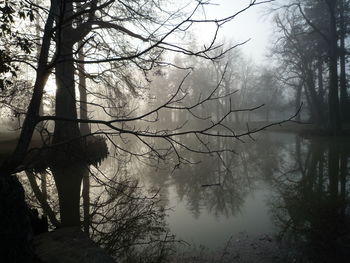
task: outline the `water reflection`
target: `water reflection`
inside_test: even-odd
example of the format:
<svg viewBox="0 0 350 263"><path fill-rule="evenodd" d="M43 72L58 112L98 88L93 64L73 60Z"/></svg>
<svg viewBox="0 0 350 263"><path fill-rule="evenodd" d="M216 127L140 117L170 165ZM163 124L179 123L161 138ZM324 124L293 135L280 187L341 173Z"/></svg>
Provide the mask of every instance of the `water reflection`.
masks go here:
<svg viewBox="0 0 350 263"><path fill-rule="evenodd" d="M137 250L132 244L139 243L145 244L151 240L160 240L168 237L164 207L172 206L174 210L170 215L168 222L176 221L178 228L171 224L171 230L180 236L185 232L191 236L209 234L201 239L210 240L203 244L218 243L224 245L231 235L244 231L256 234L271 234L276 236L283 244L295 252L294 258L299 262L345 262L350 255L349 163L350 159L350 139L301 138L297 135L284 133L261 133L253 139L244 143L226 140L214 142L220 147L234 148L235 154L224 152L214 156L201 156L187 153L187 158L197 165L189 165L173 170L177 161L169 161L163 165L150 161L146 164L135 159L118 154L106 160L100 165L85 167L82 171L83 185L80 215L84 230L112 253L130 247L125 254L130 254L150 252L155 254L159 247L153 246L154 250ZM37 185L29 181L35 193L40 188L46 204L37 196L44 213L50 217L51 221L59 223L57 193L54 189L52 177L40 175L36 178ZM185 137L181 143L191 145ZM160 201L155 193L159 193L164 201ZM198 223L206 217L205 224ZM140 147L132 143L129 147Z"/></svg>
<svg viewBox="0 0 350 263"><path fill-rule="evenodd" d="M195 218L199 217L201 213L210 214L216 217L224 217L229 218L240 212L248 195L260 188L261 182L270 177L274 171L279 169L278 162L280 152L284 145L282 139L274 140L274 134L265 133L258 136L254 140L250 140L244 143L225 139L217 141L217 147L234 149L234 153L228 152L224 152L219 155L207 156L199 155L195 153L187 154L193 163L198 162L198 164L184 166L171 172L171 170L159 168L156 172L152 169L146 170L141 168L143 176L147 178L147 184L155 186L162 189L166 189L170 186L175 189L177 198L182 202L184 202ZM167 199L169 193L163 191L163 197ZM176 163L169 163L166 167L173 167ZM182 144L190 144L190 142L183 139Z"/></svg>
<svg viewBox="0 0 350 263"><path fill-rule="evenodd" d="M264 188L268 204L266 208L271 217L271 224L269 229L263 229L268 233L273 233L281 241L283 246L290 248L298 262L346 262L350 255L349 165L350 157L350 140L346 138L329 139L325 138L302 138L294 134L265 133L258 136L255 141L243 144L234 144L236 155L221 155L222 162L204 158L200 164L183 168L170 175L157 176L153 173L144 173L153 185L173 190L176 195L167 193L172 198L179 198L174 208L182 211L180 216L173 216L179 220L187 220L180 223L181 227L177 228L181 234L188 230L186 224L196 225L189 222L189 218L181 208L181 204L185 204L187 210L197 222L197 226L201 225L200 218L213 216L217 218L216 222L205 221L201 230L191 229L195 235L202 235L203 230L209 232L211 228L219 229L223 224L223 217L231 219L230 223L225 226L227 232L234 234L237 224L241 231L246 231L247 224L243 224L238 218L246 213L245 222L251 221L247 228L252 228L262 220L263 216L258 214L256 218L250 218L246 210L259 209L248 201L251 195ZM233 142L220 142L224 144ZM216 239L212 236L207 238Z"/></svg>
<svg viewBox="0 0 350 263"><path fill-rule="evenodd" d="M27 199L32 207L39 209L44 216L48 216L51 223L50 228L62 227L63 222L78 220L77 224L96 242L103 247L113 256L124 262L130 262L138 258L144 258L144 262L156 262L158 257L164 257L168 252L167 242L173 239L165 225L165 211L156 192L151 194L139 186L138 180L127 175L126 162L109 157L100 167L98 163L89 166L85 163L77 163L73 166L52 166L45 171L38 173L31 171L26 171L21 178L27 193Z"/></svg>
<svg viewBox="0 0 350 263"><path fill-rule="evenodd" d="M279 237L294 247L298 247L303 253L309 257L309 262L347 262L350 255L350 239L349 174L350 144L349 139L342 138L334 139L316 138L302 141L297 137L295 145L295 153L294 164L289 162L291 170L280 176L276 176L273 184L277 192L276 199L271 203L275 220L280 228Z"/></svg>

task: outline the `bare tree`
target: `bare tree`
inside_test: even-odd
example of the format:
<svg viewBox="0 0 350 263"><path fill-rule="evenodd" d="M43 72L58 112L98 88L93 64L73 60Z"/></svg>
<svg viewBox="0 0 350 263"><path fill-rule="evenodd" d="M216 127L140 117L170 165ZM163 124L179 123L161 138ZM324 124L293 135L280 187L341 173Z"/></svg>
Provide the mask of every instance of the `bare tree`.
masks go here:
<svg viewBox="0 0 350 263"><path fill-rule="evenodd" d="M347 9L348 1L330 1L326 0L310 1L301 1L295 0L279 7L278 10L283 11L284 15L277 17L276 21L279 28L284 37L280 37L278 41L281 43L285 40L285 45L280 50L284 55L284 60L294 65L292 72L299 75L298 87L304 86L306 96L312 116L316 123L329 133L335 135L340 134L342 130L342 123L346 120L345 115L342 111L346 108L347 100L346 75L344 71L346 48L344 44L345 32L345 20ZM324 106L324 100L328 105ZM340 75L337 69L340 68Z"/></svg>
<svg viewBox="0 0 350 263"><path fill-rule="evenodd" d="M205 154L219 154L233 149L214 148L208 143L210 139L219 137L240 139L266 127L239 133L223 124L235 110L229 102L230 93L219 93L225 74L225 69L209 94L190 104L183 104L184 96L182 90L186 84L186 77L177 86L174 92L159 106L142 114L133 110L122 116L109 116L105 119L96 119L85 116L77 117L77 101L75 92L77 68L83 69L82 65L86 65L86 75L95 80L93 69L87 69L91 64L104 71L104 67L111 67L106 72L110 73L114 65L116 71L124 67L133 67L146 76L156 65L169 64L161 59L165 52L179 53L209 60L215 60L223 57L229 48L218 53L213 51L218 50L217 35L221 27L252 6L270 1L250 1L244 9L228 17L210 20L197 18L201 8L206 8L209 3L200 1L196 2L189 12L183 14L183 9L167 12L161 1L116 1L112 0L98 1L61 1L55 0L50 3L48 8L40 7L42 11L47 13L36 71L35 83L32 89L32 95L16 148L11 157L0 168L1 174L9 175L27 168L28 150L34 130L38 123L45 121L55 121L52 145L40 150L38 156L43 157L48 152L50 157L44 161L50 165L58 192L62 226L76 226L80 224L79 204L80 196L80 188L84 170L89 162L81 153L89 150L81 142L82 135L79 129L79 124L98 125L101 129L92 131L91 135L103 134L118 151L131 154L135 156L163 160L172 153L175 157L175 167L192 162L182 154L181 150ZM202 119L205 125L198 129L190 129L184 124L174 128L153 128L151 124L157 121L160 112L171 109L180 112L186 112L193 116L194 110L209 102L221 101L227 98L227 109L214 119ZM184 45L172 43L171 36L185 33L195 24L201 23L213 24L216 28L210 43L199 50L193 50ZM57 87L55 104L55 116L39 114L45 86L49 77L54 71ZM134 153L112 140L113 135L121 141L131 137L139 141L143 146ZM187 135L191 135L197 144L187 146L178 139ZM62 167L63 163L75 169L68 173ZM124 78L124 82L130 89L129 78ZM159 147L156 143L158 139L165 145ZM95 76L99 77L103 74L99 70ZM244 110L251 111L258 107L252 107ZM117 38L122 39L117 42L112 42ZM81 106L85 103L81 97ZM84 86L83 79L79 86Z"/></svg>

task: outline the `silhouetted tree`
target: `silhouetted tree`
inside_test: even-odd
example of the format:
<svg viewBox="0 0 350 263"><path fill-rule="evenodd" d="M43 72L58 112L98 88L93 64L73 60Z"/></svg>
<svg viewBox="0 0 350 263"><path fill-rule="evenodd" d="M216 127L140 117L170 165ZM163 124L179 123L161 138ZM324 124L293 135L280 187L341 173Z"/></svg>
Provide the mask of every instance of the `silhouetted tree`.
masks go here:
<svg viewBox="0 0 350 263"><path fill-rule="evenodd" d="M346 7L349 1L333 1L323 0L302 2L293 0L279 8L280 12L276 17L276 24L280 31L280 37L279 37L274 51L279 55L285 70L280 73L288 84L294 85L298 88L296 94L300 94L300 87L304 86L304 90L312 119L321 127L326 128L331 134L336 135L340 133L342 120L340 115L345 115L345 111L341 113L347 102L346 74L344 70L345 64L345 48L344 41L346 37L345 29L347 24L345 19ZM324 107L324 100L328 102L327 107ZM340 74L338 74L338 67L340 67Z"/></svg>
<svg viewBox="0 0 350 263"><path fill-rule="evenodd" d="M222 57L227 51L214 54L210 51L217 49L216 42L217 32L223 24L233 20L239 13L259 2L251 1L244 10L221 19L207 20L196 19L198 9L207 6L206 2L197 2L187 14L182 15L179 10L166 12L161 2L155 1L67 1L55 0L40 9L45 17L45 22L36 70L35 82L32 89L32 95L16 148L10 158L1 165L0 172L4 177L27 168L25 161L33 133L38 123L45 121L54 121L55 125L52 144L48 151L39 152L39 159L49 153L48 163L53 174L59 197L61 220L63 226L80 226L79 202L81 182L87 162L81 155L84 148L78 123L87 123L101 125L109 129L102 131L108 139L113 135L121 137L131 136L140 141L144 146L133 155L163 159L171 153L175 155L178 165L189 161L179 153L179 148L191 151L212 154L223 150L209 148L206 142L208 138L221 136L235 138L249 135L252 131L237 134L229 128L219 133L214 129L222 126L222 122L233 112L231 108L201 129L187 129L183 126L171 129L165 128L161 130L138 126L138 124L157 120L156 116L161 110L169 108L179 111L187 112L208 102L212 102L222 98L214 96L220 87L221 80L217 83L212 92L192 105L182 106L178 104L183 98L179 93L185 82L180 83L172 96L158 107L146 113L130 113L121 117L114 116L107 120L87 118L78 118L76 107L77 103L75 91L76 69L78 64L91 64L100 65L111 62L119 63L118 67L128 67L132 64L142 72L146 72L154 68L154 64L161 64L161 55L166 51L201 57L210 60ZM197 51L170 42L170 37L175 34L185 32L195 23L213 23L217 28L209 45ZM57 89L55 99L55 116L39 115L46 82L54 70ZM198 142L193 148L181 143L177 138L185 135L192 135ZM152 142L157 139L166 143L166 148L159 148ZM82 62L79 58L80 49L86 57ZM128 152L117 144L110 140L117 149ZM23 195L19 194L19 201L23 202ZM109 43L109 41L117 38L118 42ZM18 205L19 209L23 212L23 207ZM130 78L124 78L126 83ZM5 72L12 70L5 68ZM66 170L62 165L68 166Z"/></svg>

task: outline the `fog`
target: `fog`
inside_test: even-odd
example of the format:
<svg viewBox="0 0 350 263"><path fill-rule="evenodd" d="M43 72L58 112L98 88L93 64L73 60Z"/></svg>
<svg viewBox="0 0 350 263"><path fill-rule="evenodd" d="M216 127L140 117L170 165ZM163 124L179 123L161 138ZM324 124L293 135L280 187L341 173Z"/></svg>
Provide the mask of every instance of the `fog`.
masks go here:
<svg viewBox="0 0 350 263"><path fill-rule="evenodd" d="M349 168L350 164L349 137L350 108L349 83L349 31L350 1L346 0L207 1L127 0L123 1L91 0L83 1L9 0L0 4L0 212L0 243L0 262L166 262L312 262L347 262L349 256Z"/></svg>

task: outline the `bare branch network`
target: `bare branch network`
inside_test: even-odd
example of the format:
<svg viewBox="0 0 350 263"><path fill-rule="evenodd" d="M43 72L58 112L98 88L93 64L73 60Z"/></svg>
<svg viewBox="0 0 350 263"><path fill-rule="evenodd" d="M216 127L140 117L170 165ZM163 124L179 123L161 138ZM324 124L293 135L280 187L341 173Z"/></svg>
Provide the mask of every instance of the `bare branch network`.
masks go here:
<svg viewBox="0 0 350 263"><path fill-rule="evenodd" d="M102 128L88 135L105 135L115 148L134 156L150 158L152 156L164 160L171 153L175 153L178 161L178 166L181 163L192 163L179 153L179 148L193 153L206 154L217 154L225 152L234 152L234 149L226 148L214 149L207 139L214 138L223 138L236 139L242 141L243 137L248 137L254 141L253 134L266 129L274 125L279 125L293 120L298 115L301 108L291 117L282 121L277 122L253 129L251 129L247 123L245 131L236 132L225 123L231 114L239 112L251 112L259 109L264 106L263 104L254 107L241 109L234 109L231 101L231 97L236 91L218 95L218 91L222 86L222 82L226 72L226 67L221 77L215 88L205 97L190 105L184 106L179 106L187 95L180 94L190 73L185 76L174 93L166 102L152 110L137 116L113 119L109 120L60 118L56 116L42 116L38 117L37 122L48 121L63 121L94 124L101 125L107 128L107 130ZM151 129L148 125L145 129L140 123L157 122L160 112L170 110L187 112L197 120L210 123L201 129L186 129L187 121L172 129ZM197 109L207 103L216 102L221 99L225 99L229 101L229 107L223 115L214 121L210 116L199 116L192 111ZM138 139L148 150L144 152L133 152L122 147L114 142L112 136L121 136L123 135L131 135ZM192 147L182 142L178 138L191 134L197 142L197 147ZM147 139L159 139L165 141L169 147L158 149L152 142L148 142ZM62 143L70 143L68 141ZM54 147L54 144L49 147Z"/></svg>
<svg viewBox="0 0 350 263"><path fill-rule="evenodd" d="M157 1L152 1L146 5L148 9L144 10L145 6L135 2L109 0L105 1L92 0L67 3L51 2L44 27L32 97L21 131L21 137L8 167L9 171L19 166L28 149L31 137L37 124L44 121L55 121L55 130L63 131L69 123L86 123L100 125L110 130L101 129L93 134L120 135L131 135L135 137L160 159L164 159L169 152L175 152L180 161L181 155L178 151L179 147L188 151L209 154L234 150L230 149L212 149L206 138L230 138L241 139L267 127L252 130L248 126L246 132L238 133L224 123L232 113L253 111L263 106L234 109L230 97L234 92L219 93L225 73L221 77L216 86L209 95L186 107L181 104L186 96L182 91L186 76L182 81L173 95L163 104L143 114L135 116L127 115L121 118L114 117L110 120L81 118L77 118L75 105L78 101L75 94L76 79L74 70L83 71L83 65L97 65L99 73L84 71L85 77L93 80L113 78L118 71L124 68L132 68L137 69L144 73L164 64L162 57L167 52L205 59L214 63L225 56L228 52L244 43L237 44L225 49L222 44L218 44L218 32L223 25L231 21L251 7L273 1L274 0L259 1L253 0L248 3L246 7L229 16L219 19L197 19L200 8L210 5L210 1L198 1L188 14L183 16L182 11L185 7L172 12L167 12L159 6ZM186 121L175 128L155 129L151 127L139 128L139 122L157 122L159 113L166 110L171 110L185 112L196 119L208 123L199 129L186 129ZM194 24L213 24L215 29L209 44L196 51L189 48L184 44L175 44L170 40L174 35L186 33ZM56 95L56 116L40 116L39 111L45 85L53 72L56 77L57 91ZM216 120L198 115L200 106L210 102L218 102L223 99L227 100L228 107ZM182 143L177 138L192 134L200 146L196 149ZM73 134L70 138L59 138L55 131L53 146L70 142L78 136ZM147 139L161 139L168 144L167 148L160 151ZM65 103L70 106L71 115L57 114L59 112L65 112L63 105ZM123 78L124 84L131 89L135 88ZM70 67L73 72L68 72L65 67ZM58 98L58 93L67 95ZM71 131L78 128L72 125ZM85 102L87 106L94 102ZM157 16L159 11L163 16ZM83 52L83 56L78 55Z"/></svg>

